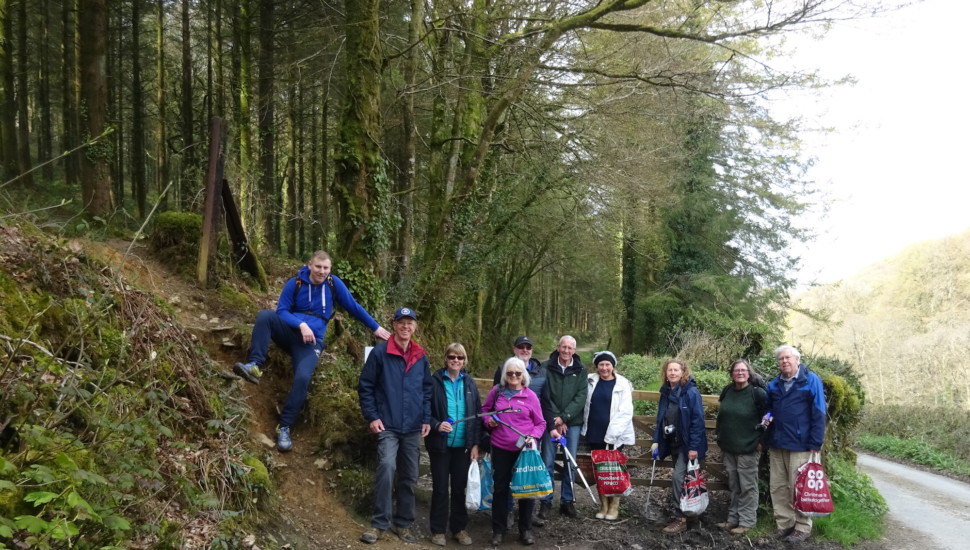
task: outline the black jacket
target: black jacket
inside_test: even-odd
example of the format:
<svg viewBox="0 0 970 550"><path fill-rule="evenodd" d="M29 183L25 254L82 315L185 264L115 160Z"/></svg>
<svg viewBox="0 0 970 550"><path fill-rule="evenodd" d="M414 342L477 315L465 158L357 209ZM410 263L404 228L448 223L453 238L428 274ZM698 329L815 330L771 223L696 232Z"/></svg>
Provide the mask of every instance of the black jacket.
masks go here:
<svg viewBox="0 0 970 550"><path fill-rule="evenodd" d="M432 374L431 425L431 432L425 439L426 449L430 452L441 452L446 450L447 446L448 434L442 435L438 430L440 424L448 419L448 403L444 382L447 377L447 368L443 368ZM462 370L460 375L464 377L463 389L466 417L480 413L482 405L479 392L474 378L467 371ZM481 419L473 419L464 422L467 448L480 444L483 428Z"/></svg>

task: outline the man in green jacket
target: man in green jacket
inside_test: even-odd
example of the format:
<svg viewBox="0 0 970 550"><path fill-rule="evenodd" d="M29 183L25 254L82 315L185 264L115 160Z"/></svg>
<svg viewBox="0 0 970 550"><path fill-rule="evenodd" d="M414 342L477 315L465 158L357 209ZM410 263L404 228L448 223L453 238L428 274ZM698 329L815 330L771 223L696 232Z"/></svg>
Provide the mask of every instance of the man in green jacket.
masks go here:
<svg viewBox="0 0 970 550"><path fill-rule="evenodd" d="M546 371L546 382L542 390L540 400L550 436L554 439L565 436L569 453L575 458L583 423L584 411L587 394L587 370L576 353L576 339L566 334L560 338L557 349L543 365ZM561 488L560 513L571 518L579 518L574 503L573 483L575 476L575 470L570 465L567 475L562 475ZM554 476L554 461L558 445L554 444L542 447L542 455L550 476ZM540 525L548 519L552 506L552 494L542 498L538 515Z"/></svg>

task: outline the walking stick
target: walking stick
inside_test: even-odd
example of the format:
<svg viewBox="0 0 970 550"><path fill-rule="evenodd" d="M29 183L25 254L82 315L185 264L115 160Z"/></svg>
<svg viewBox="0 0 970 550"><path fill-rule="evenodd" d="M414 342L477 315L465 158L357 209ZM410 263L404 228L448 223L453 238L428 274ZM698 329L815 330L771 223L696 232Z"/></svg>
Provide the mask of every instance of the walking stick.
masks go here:
<svg viewBox="0 0 970 550"><path fill-rule="evenodd" d="M650 485L648 489L648 492L645 505L644 506L644 515L645 519L650 520L656 519L649 513L651 512L650 505L650 498L652 491L654 479L657 457L656 453L653 456L653 461L651 470Z"/></svg>
<svg viewBox="0 0 970 550"><path fill-rule="evenodd" d="M519 413L523 409L510 407L508 408L476 414L456 420L449 418L446 421L454 425L458 423L465 422L501 413Z"/></svg>
<svg viewBox="0 0 970 550"><path fill-rule="evenodd" d="M566 468L566 476L570 473L568 471L570 462L578 473L594 504L599 504L599 501L592 490L589 484L588 484L582 471L578 466L575 460L568 450L567 445L567 441L565 437L560 437L560 438L550 440L560 444L566 458L565 464Z"/></svg>

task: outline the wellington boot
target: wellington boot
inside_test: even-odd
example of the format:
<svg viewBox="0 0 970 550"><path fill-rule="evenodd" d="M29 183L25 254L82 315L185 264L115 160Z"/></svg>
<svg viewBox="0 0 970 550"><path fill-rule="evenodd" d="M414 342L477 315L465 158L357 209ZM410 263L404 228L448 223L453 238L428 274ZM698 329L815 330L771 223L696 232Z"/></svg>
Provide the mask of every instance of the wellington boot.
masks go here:
<svg viewBox="0 0 970 550"><path fill-rule="evenodd" d="M600 502L600 507L599 511L595 515L595 519L604 519L608 511L610 498L599 494Z"/></svg>
<svg viewBox="0 0 970 550"><path fill-rule="evenodd" d="M618 519L619 513L620 497L610 497L608 510L604 518L609 521L614 521Z"/></svg>

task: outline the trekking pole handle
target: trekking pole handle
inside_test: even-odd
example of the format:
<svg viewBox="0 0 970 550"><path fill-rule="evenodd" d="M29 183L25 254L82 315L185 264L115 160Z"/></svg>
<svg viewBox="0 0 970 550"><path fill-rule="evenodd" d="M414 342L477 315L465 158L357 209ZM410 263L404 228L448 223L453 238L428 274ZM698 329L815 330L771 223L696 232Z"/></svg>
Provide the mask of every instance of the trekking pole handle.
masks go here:
<svg viewBox="0 0 970 550"><path fill-rule="evenodd" d="M443 422L445 422L452 425L453 426L456 422L453 418L449 417ZM438 433L442 436L446 436L449 434L445 432L440 432Z"/></svg>

